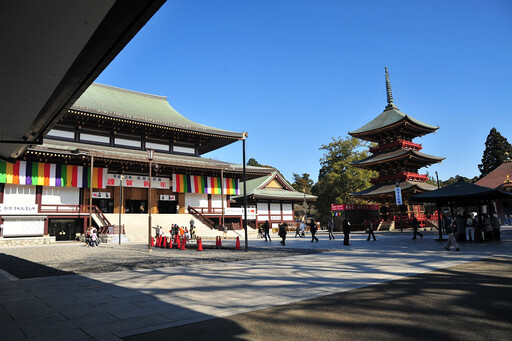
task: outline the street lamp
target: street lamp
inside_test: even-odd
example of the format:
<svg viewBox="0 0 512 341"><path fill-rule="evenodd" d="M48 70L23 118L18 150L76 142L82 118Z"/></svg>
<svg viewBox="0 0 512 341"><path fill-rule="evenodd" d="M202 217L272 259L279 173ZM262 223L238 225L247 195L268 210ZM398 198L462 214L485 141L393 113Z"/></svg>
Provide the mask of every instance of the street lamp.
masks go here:
<svg viewBox="0 0 512 341"><path fill-rule="evenodd" d="M243 184L244 206L244 220L245 242L245 252L248 252L248 237L247 216L247 209L248 204L246 188L247 177L246 172L246 138L248 138L248 134L247 132L243 132L243 138L242 136L243 146Z"/></svg>
<svg viewBox="0 0 512 341"><path fill-rule="evenodd" d="M307 215L308 205L307 206L306 195L305 190L303 187L304 200L304 204L305 216Z"/></svg>
<svg viewBox="0 0 512 341"><path fill-rule="evenodd" d="M152 219L151 214L152 203L151 199L152 191L151 181L152 173L152 163L154 159L154 149L150 148L148 149L147 150L147 156L149 163L149 180L148 201L148 252L152 252L151 241L152 224L151 219Z"/></svg>

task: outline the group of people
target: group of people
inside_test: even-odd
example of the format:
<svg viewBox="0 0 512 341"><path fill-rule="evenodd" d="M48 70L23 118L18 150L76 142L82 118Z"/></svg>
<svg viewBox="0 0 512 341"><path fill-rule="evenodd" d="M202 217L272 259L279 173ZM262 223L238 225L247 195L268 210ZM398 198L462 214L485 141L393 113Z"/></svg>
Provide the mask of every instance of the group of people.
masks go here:
<svg viewBox="0 0 512 341"><path fill-rule="evenodd" d="M100 242L100 238L99 240L97 229L94 227L91 227L87 228L85 236L85 242L87 247L92 247L99 246Z"/></svg>
<svg viewBox="0 0 512 341"><path fill-rule="evenodd" d="M180 226L177 224L171 224L171 227L169 231L171 238L175 238L178 234L179 238L185 238L189 240L196 237L195 225L193 219L191 219L190 224L190 228L184 227L185 226ZM157 225L156 227L152 227L156 230L155 233L156 237L160 237L164 236L163 226Z"/></svg>

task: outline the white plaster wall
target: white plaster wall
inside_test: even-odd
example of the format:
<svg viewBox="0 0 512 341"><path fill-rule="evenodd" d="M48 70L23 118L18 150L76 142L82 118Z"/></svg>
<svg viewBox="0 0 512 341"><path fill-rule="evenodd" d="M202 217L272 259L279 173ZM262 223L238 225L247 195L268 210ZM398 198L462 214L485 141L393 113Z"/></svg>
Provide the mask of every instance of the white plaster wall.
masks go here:
<svg viewBox="0 0 512 341"><path fill-rule="evenodd" d="M43 193L41 201L42 204L59 205L79 205L79 199L80 189L72 187L43 187Z"/></svg>
<svg viewBox="0 0 512 341"><path fill-rule="evenodd" d="M216 194L212 195L212 208L222 208L222 196L220 195L214 195ZM227 202L228 201L224 200L224 207L227 207Z"/></svg>
<svg viewBox="0 0 512 341"><path fill-rule="evenodd" d="M6 184L4 192L4 204L13 205L20 205L35 204L36 190L36 186L24 185L20 185Z"/></svg>
<svg viewBox="0 0 512 341"><path fill-rule="evenodd" d="M194 207L200 207L207 208L208 206L208 194L188 194L188 192L185 196L185 207L191 206Z"/></svg>

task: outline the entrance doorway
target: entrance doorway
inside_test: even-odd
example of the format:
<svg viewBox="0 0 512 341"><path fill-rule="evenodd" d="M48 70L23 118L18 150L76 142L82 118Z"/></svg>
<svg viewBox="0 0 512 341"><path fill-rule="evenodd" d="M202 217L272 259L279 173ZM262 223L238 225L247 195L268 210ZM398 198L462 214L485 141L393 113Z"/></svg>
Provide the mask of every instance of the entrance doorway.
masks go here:
<svg viewBox="0 0 512 341"><path fill-rule="evenodd" d="M160 200L158 203L158 205L159 213L163 213L161 214L168 213L173 214L177 213L177 209L176 209L178 201L164 201Z"/></svg>
<svg viewBox="0 0 512 341"><path fill-rule="evenodd" d="M97 206L103 213L114 213L114 203L113 199L94 199L93 197L92 204Z"/></svg>
<svg viewBox="0 0 512 341"><path fill-rule="evenodd" d="M82 233L83 223L83 219L49 219L49 232L48 230L50 236L55 236L56 241L64 241L75 240L77 233Z"/></svg>
<svg viewBox="0 0 512 341"><path fill-rule="evenodd" d="M147 204L147 200L126 200L125 203L125 207L126 213L140 213L138 214L148 213Z"/></svg>

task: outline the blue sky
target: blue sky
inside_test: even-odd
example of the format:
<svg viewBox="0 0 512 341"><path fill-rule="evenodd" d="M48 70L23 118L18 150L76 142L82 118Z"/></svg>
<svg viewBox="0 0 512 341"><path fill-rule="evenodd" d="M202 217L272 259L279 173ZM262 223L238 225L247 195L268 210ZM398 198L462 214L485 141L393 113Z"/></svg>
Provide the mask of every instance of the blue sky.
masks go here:
<svg viewBox="0 0 512 341"><path fill-rule="evenodd" d="M320 146L359 128L382 112L386 104L384 66L389 69L395 103L401 111L426 123L441 126L437 133L413 140L423 145L425 154L447 157L443 163L420 169L421 173L438 171L441 180L457 175L469 177L479 175L478 165L481 161L487 135L493 126L512 143L512 0L372 1L205 0L169 0L95 81L142 92L166 96L176 110L191 120L226 130L250 132L247 142L247 157L278 168L290 182L293 174L309 173L316 182L322 153ZM242 164L242 146L240 142L203 156Z"/></svg>

